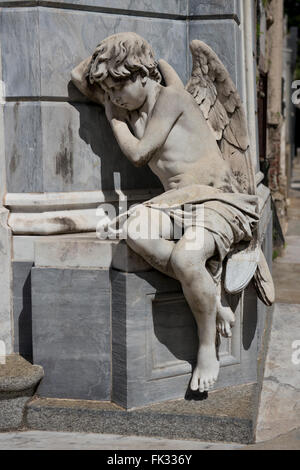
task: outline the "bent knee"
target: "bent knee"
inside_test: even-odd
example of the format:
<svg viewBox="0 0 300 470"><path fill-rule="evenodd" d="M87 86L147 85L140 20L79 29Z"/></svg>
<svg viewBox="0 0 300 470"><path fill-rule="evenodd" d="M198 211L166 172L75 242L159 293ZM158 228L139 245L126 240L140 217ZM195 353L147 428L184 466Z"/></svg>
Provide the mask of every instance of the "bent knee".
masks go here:
<svg viewBox="0 0 300 470"><path fill-rule="evenodd" d="M205 266L205 260L201 253L197 252L193 255L192 255L182 248L175 246L171 255L170 259L170 263L173 270L177 277L180 281L191 282L197 277L198 281L202 274L202 272L204 276Z"/></svg>

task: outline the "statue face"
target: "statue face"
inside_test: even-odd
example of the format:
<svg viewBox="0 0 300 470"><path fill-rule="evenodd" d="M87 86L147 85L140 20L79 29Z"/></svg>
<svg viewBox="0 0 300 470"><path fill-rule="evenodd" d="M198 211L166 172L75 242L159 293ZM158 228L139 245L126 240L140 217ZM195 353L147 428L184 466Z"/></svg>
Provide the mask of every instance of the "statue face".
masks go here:
<svg viewBox="0 0 300 470"><path fill-rule="evenodd" d="M101 86L108 95L113 103L114 104L119 107L124 108L130 111L137 109L141 107L145 101L146 97L146 89L145 84L147 79L142 78L139 74L133 82L130 78L118 81L114 80L109 76L102 82L101 81Z"/></svg>

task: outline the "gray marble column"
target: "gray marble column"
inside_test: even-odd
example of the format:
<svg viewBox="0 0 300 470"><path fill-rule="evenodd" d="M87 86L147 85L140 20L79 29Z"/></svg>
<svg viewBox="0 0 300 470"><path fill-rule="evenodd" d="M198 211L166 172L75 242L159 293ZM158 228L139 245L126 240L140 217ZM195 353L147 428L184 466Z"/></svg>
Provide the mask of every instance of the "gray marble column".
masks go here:
<svg viewBox="0 0 300 470"><path fill-rule="evenodd" d="M11 283L11 231L7 224L7 220L9 212L3 205L3 200L6 189L5 153L5 139L3 114L5 95L5 85L2 78L1 41L0 43L0 143L0 229L0 295L1 299L0 306L0 357L3 353L9 355L12 351L13 336L11 298L12 294Z"/></svg>

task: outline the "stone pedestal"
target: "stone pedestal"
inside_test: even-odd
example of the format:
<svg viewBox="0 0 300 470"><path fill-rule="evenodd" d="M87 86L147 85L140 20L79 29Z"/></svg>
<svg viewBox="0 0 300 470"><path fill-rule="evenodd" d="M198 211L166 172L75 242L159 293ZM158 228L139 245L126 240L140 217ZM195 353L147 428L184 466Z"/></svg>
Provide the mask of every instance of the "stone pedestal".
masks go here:
<svg viewBox="0 0 300 470"><path fill-rule="evenodd" d="M183 397L189 394L189 385L192 369L195 365L198 345L196 326L192 313L184 297L179 283L155 271L135 273L123 273L112 270L111 278L112 286L112 400L128 409ZM221 371L217 384L217 388L256 381L257 333L257 314L255 310L256 294L250 285L243 296L232 296L231 304L236 316L236 325L231 339L222 338L219 348Z"/></svg>
<svg viewBox="0 0 300 470"><path fill-rule="evenodd" d="M18 355L12 355L6 357L5 363L0 365L0 431L7 431L17 429L24 425L24 412L26 404L34 394L37 385L44 375L43 370L41 366L31 364Z"/></svg>
<svg viewBox="0 0 300 470"><path fill-rule="evenodd" d="M42 237L13 236L15 349L45 368L45 377L38 390L38 394L43 397L113 401L126 409L140 407L169 400L183 398L188 393L191 374L196 358L198 342L193 316L185 300L179 283L153 269L127 246L125 241L100 241L95 233ZM251 283L243 294L229 297L230 303L236 314L236 322L231 340L222 338L219 347L221 367L217 388L256 382L258 353L261 347L267 312ZM264 250L270 262L271 252L269 244L271 229L269 191L260 184L258 191L261 197L259 235L264 244ZM24 253L28 253L28 259L24 259Z"/></svg>
<svg viewBox="0 0 300 470"><path fill-rule="evenodd" d="M129 248L124 241L100 241L94 233L42 237L13 236L13 265L15 350L44 368L46 376L38 389L40 397L113 401L126 409L131 409L161 402L185 397L188 392L192 369L195 363L198 341L193 316L185 300L179 283L153 269ZM251 282L243 294L229 298L237 319L231 340L222 338L219 348L221 367L217 388L256 382L258 353L261 348L266 319L267 310L258 299ZM269 243L271 231L269 191L261 185L257 188L261 197L259 236L264 243L264 250L270 262L271 256Z"/></svg>
<svg viewBox="0 0 300 470"><path fill-rule="evenodd" d="M39 396L98 400L110 400L111 378L111 338L110 315L110 291L109 274L107 270L93 269L85 269L33 268L31 272L32 292L32 323L33 357L34 362L43 365L45 372L45 379L41 384L38 391Z"/></svg>

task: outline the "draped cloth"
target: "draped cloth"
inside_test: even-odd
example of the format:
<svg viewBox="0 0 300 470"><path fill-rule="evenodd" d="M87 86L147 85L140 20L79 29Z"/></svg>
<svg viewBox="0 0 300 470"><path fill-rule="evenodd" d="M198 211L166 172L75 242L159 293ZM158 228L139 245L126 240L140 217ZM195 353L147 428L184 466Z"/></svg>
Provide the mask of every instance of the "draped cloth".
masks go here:
<svg viewBox="0 0 300 470"><path fill-rule="evenodd" d="M208 261L207 266L212 276L217 284L220 280L223 261L229 252L241 242L250 242L257 223L259 219L258 212L258 196L241 193L230 193L208 186L195 184L190 186L178 189L172 189L141 204L152 209L165 212L173 221L178 226L186 228L191 226L198 227L208 230L212 235L214 239L216 248L216 255ZM118 224L121 228L123 221L137 210L138 206L121 215L110 224L111 227L116 227L116 221L118 218Z"/></svg>

